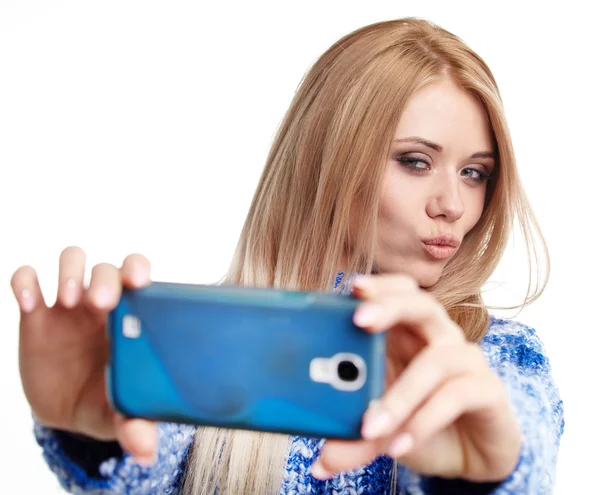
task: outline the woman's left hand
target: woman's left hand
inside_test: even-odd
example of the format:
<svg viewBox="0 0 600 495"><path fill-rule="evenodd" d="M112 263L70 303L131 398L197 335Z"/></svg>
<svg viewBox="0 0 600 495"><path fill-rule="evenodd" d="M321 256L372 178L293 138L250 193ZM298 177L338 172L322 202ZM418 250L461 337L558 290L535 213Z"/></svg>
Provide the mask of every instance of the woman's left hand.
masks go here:
<svg viewBox="0 0 600 495"><path fill-rule="evenodd" d="M403 275L375 275L358 277L354 283L354 292L362 301L354 316L354 323L370 332L387 332L388 386L384 395L365 413L362 431L363 440L354 441L330 440L324 446L318 460L314 463L311 472L316 478L326 479L340 472L358 468L371 462L377 456L385 454L420 474L482 482L503 480L513 471L518 460L521 446L520 427L501 379L489 367L482 351L478 345L467 341L461 328L453 322L441 304L431 295L420 288L413 278Z"/></svg>

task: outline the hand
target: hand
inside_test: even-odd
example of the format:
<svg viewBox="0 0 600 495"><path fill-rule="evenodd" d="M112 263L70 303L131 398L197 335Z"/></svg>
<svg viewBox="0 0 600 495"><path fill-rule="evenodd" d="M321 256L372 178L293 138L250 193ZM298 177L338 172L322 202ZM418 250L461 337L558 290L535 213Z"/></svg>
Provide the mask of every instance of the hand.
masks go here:
<svg viewBox="0 0 600 495"><path fill-rule="evenodd" d="M128 255L120 269L110 264L99 264L93 267L89 288L84 288L85 254L79 247L68 247L60 254L58 292L55 305L48 308L44 303L35 270L29 266L20 267L12 277L11 284L21 310L19 352L20 371L23 388L35 416L45 426L86 435L99 440L118 440L122 447L137 457L141 464L153 463L157 447L157 431L155 423L140 419L125 419L114 411L107 400L104 372L108 357L108 343L105 332L106 316L118 303L123 285L136 288L149 284L149 262L141 255Z"/></svg>
<svg viewBox="0 0 600 495"><path fill-rule="evenodd" d="M425 475L464 479L478 482L503 480L512 472L517 463L521 446L520 428L501 379L488 366L484 354L477 344L467 342L460 327L454 323L434 297L422 290L412 278L400 275L359 276L354 285L354 293L363 300L354 315L355 324L371 332L382 332L388 329L388 385L382 398L370 407L364 417L361 441L327 441L312 469L313 476L322 479L331 477L336 473L366 465L379 455L386 454L413 470Z"/></svg>

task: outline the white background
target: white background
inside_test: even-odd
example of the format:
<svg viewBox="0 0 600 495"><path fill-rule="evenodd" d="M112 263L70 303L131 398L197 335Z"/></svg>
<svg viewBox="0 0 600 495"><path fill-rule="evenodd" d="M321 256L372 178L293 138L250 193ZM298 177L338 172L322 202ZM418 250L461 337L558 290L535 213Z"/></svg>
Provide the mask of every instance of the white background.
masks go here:
<svg viewBox="0 0 600 495"><path fill-rule="evenodd" d="M10 274L22 263L36 266L49 303L54 297L58 255L65 245L82 245L92 262L119 262L128 252L141 251L152 260L154 279L188 282L212 282L224 275L275 130L304 72L339 36L372 22L410 15L428 18L462 37L488 62L496 76L504 99L522 177L552 252L552 279L543 297L517 317L537 329L545 343L565 404L567 426L561 448L555 494L571 494L595 491L599 440L597 415L588 398L597 391L598 315L597 208L600 173L598 154L599 81L597 67L600 39L591 7L572 1L556 7L528 2L344 2L207 2L107 1L101 2L0 0L0 319L3 338L0 353L2 402L0 428L0 483L22 485L10 493L58 493L57 481L45 464L32 435L29 411L20 386L17 357L18 312L9 287ZM485 296L490 303L516 304L524 291L523 253L518 242L492 280L505 285Z"/></svg>

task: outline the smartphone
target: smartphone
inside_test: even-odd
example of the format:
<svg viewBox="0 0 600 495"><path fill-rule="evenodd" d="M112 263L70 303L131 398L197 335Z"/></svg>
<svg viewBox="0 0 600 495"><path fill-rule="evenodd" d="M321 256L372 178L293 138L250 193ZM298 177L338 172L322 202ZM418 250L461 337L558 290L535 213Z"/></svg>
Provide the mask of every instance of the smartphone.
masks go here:
<svg viewBox="0 0 600 495"><path fill-rule="evenodd" d="M382 396L385 382L385 335L369 333L354 325L352 318L359 301L355 296L323 292L306 292L224 285L198 285L155 282L144 288L124 290L118 306L109 313L107 320L110 354L106 377L108 397L114 408L126 416L199 425L273 432L321 438L359 439L363 414L371 401Z"/></svg>

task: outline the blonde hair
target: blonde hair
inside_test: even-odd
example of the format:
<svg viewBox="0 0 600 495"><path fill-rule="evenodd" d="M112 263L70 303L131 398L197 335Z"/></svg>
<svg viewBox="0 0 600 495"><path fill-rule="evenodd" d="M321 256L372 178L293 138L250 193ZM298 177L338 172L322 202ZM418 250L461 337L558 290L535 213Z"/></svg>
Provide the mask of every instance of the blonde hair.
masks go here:
<svg viewBox="0 0 600 495"><path fill-rule="evenodd" d="M488 185L484 211L477 225L467 234L457 255L447 264L438 282L428 289L446 309L453 320L463 328L468 339L479 342L489 325L489 315L481 297L482 287L499 264L511 233L516 215L526 243L529 262L529 286L522 307L538 298L547 284L549 269L548 251L521 184L515 162L514 153L497 84L487 64L458 37L425 20L408 18L372 24L344 36L323 54L305 76L277 132L239 240L225 283L306 290L331 290L342 252L347 254L346 273L370 273L374 268L375 234L384 167L397 124L407 100L417 89L445 77L478 98L487 114L497 150L497 175ZM284 435L199 427L185 475L185 494L213 494L218 485L222 494L279 493L290 440ZM531 293L531 252L535 256L537 272L540 266L532 234L536 233L541 241L548 271Z"/></svg>

